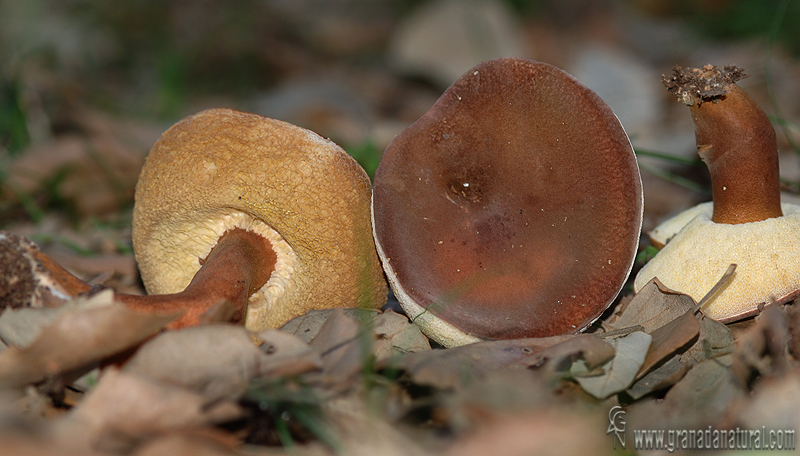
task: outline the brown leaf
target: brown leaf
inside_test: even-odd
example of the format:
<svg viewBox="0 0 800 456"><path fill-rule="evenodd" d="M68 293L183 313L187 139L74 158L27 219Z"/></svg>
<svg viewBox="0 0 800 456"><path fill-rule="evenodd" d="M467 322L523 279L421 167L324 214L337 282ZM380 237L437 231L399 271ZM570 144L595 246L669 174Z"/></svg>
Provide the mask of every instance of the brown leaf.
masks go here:
<svg viewBox="0 0 800 456"><path fill-rule="evenodd" d="M108 456L109 453L97 448L78 433L83 430L79 427L71 429L76 432L69 435L65 432L57 432L47 423L40 423L36 425L20 420L16 426L10 426L6 423L0 429L0 441L2 448L2 454L17 456L72 456L76 455L87 456Z"/></svg>
<svg viewBox="0 0 800 456"><path fill-rule="evenodd" d="M178 385L203 396L209 401L221 398L235 399L244 393L253 378L277 373L303 373L320 367L319 356L306 344L294 336L276 331L264 333L264 337L269 340L267 349L261 350L257 347L255 337L242 326L227 324L209 324L165 332L150 340L141 347L123 367L123 371L139 374L167 384Z"/></svg>
<svg viewBox="0 0 800 456"><path fill-rule="evenodd" d="M755 323L737 337L734 353L734 369L741 378L748 378L752 370L763 376L770 375L781 375L788 367L787 348L789 344L790 335L785 313L780 305L768 305L755 319Z"/></svg>
<svg viewBox="0 0 800 456"><path fill-rule="evenodd" d="M584 390L599 399L605 399L628 388L633 382L637 374L642 366L652 341L652 336L639 330L623 337L613 339L615 353L612 359L602 367L602 371L595 374L581 359L574 363L570 370L576 380Z"/></svg>
<svg viewBox="0 0 800 456"><path fill-rule="evenodd" d="M329 451L323 454L338 454L352 456L432 456L436 454L428 450L417 441L401 431L396 424L390 423L370 413L363 407L363 403L357 405L350 401L345 406L329 409L328 414L329 427L338 436L335 451ZM298 448L300 455L306 454L303 448ZM311 454L315 455L319 454L312 448ZM296 454L293 450L290 454Z"/></svg>
<svg viewBox="0 0 800 456"><path fill-rule="evenodd" d="M85 431L91 436L93 441L112 446L122 445L127 441L134 441L155 434L163 433L172 430L223 422L240 417L242 411L235 403L224 401L209 402L206 398L179 387L167 385L131 372L124 372L112 367L105 370L97 385L71 413L70 418L85 427Z"/></svg>
<svg viewBox="0 0 800 456"><path fill-rule="evenodd" d="M258 367L259 377L291 376L322 368L322 360L319 352L311 347L300 338L279 330L267 330L259 333L255 336L260 345L259 350L269 358Z"/></svg>
<svg viewBox="0 0 800 456"><path fill-rule="evenodd" d="M6 345L21 348L28 346L37 338L41 335L42 329L56 321L64 312L71 308L75 310L77 302L85 302L85 299L77 299L64 305L54 308L36 308L24 307L17 309L6 309L0 316L0 340ZM113 299L113 295L105 294L109 299Z"/></svg>
<svg viewBox="0 0 800 456"><path fill-rule="evenodd" d="M681 354L680 358L682 363L686 364L690 368L699 363L705 360L724 355L732 352L734 348L733 337L727 326L710 318L700 317L699 319L700 327L698 339L687 351Z"/></svg>
<svg viewBox="0 0 800 456"><path fill-rule="evenodd" d="M664 389L679 381L690 368L703 361L732 351L731 332L723 325L700 314L694 316L694 311L690 311L653 332L653 343L644 364L637 377L637 381L626 391L632 398L638 399L655 391ZM688 343L694 339L693 343L687 347Z"/></svg>
<svg viewBox="0 0 800 456"><path fill-rule="evenodd" d="M613 347L595 335L582 334L538 338L489 341L475 343L459 347L409 354L394 362L390 361L383 366L404 369L415 383L443 388L454 388L474 377L479 377L499 369L514 366L521 367L538 366L548 359L560 360L584 355L588 365L595 366L610 359L614 352Z"/></svg>
<svg viewBox="0 0 800 456"><path fill-rule="evenodd" d="M174 318L136 312L121 304L114 302L109 305L93 308L67 311L52 324L44 328L41 335L30 345L22 349L11 347L0 353L0 388L15 388L41 381L48 377L92 364L136 345L159 331ZM100 294L92 299L103 300L110 290Z"/></svg>
<svg viewBox="0 0 800 456"><path fill-rule="evenodd" d="M373 323L373 331L378 336L378 340L375 346L374 353L379 360L384 359L394 354L410 353L422 351L426 351L431 349L429 339L423 335L418 326L411 323L406 316L398 314L390 310L387 310L376 317Z"/></svg>
<svg viewBox="0 0 800 456"><path fill-rule="evenodd" d="M800 308L795 304L792 304L784 306L784 311L786 315L787 323L787 328L789 332L790 338L788 345L788 353L796 360L800 360Z"/></svg>
<svg viewBox="0 0 800 456"><path fill-rule="evenodd" d="M746 392L731 368L733 356L728 354L703 361L688 371L685 376L672 387L661 402L638 402L630 407L629 423L636 429L698 429L710 425L719 425L730 418L729 414L735 409L739 401L746 397Z"/></svg>
<svg viewBox="0 0 800 456"><path fill-rule="evenodd" d="M637 293L620 314L611 319L605 326L611 330L615 330L639 325L643 327L645 332L650 333L690 311L694 309L696 304L690 296L671 290L662 284L658 279L654 278L649 282Z"/></svg>
<svg viewBox="0 0 800 456"><path fill-rule="evenodd" d="M319 352L322 358L323 372L323 381L337 383L342 382L356 374L360 371L366 356L371 352L374 339L372 331L362 331L360 325L353 319L347 316L342 309L334 309L309 344Z"/></svg>
<svg viewBox="0 0 800 456"><path fill-rule="evenodd" d="M373 354L379 359L383 359L395 354L430 350L429 340L421 332L417 326L409 322L407 317L396 313L390 310L383 312L366 309L350 308L343 310L344 314L357 322L364 330L371 329L377 339L373 347ZM306 341L311 341L319 331L322 326L337 309L325 309L321 310L314 310L293 319L279 329L294 334Z"/></svg>
<svg viewBox="0 0 800 456"><path fill-rule="evenodd" d="M643 364L637 375L637 379L640 378L657 364L669 356L674 354L699 335L700 325L693 311L689 311L652 332L652 340Z"/></svg>
<svg viewBox="0 0 800 456"><path fill-rule="evenodd" d="M653 392L661 390L673 385L682 378L689 368L686 364L682 363L679 357L673 356L664 363L647 373L632 384L625 392L634 399L638 399L647 395Z"/></svg>
<svg viewBox="0 0 800 456"><path fill-rule="evenodd" d="M347 316L357 322L364 324L370 324L376 316L381 313L377 310L353 308L345 309L330 309L312 310L291 320L282 326L280 330L293 334L308 342L314 338L321 328L334 312L342 311Z"/></svg>
<svg viewBox="0 0 800 456"><path fill-rule="evenodd" d="M611 359L614 355L614 347L606 340L596 336L597 335L576 335L556 344L546 348L534 356L524 359L522 365L530 367L540 367L546 362L552 370L566 370L571 362L579 357L591 369L602 365ZM520 365L519 362L513 365Z"/></svg>

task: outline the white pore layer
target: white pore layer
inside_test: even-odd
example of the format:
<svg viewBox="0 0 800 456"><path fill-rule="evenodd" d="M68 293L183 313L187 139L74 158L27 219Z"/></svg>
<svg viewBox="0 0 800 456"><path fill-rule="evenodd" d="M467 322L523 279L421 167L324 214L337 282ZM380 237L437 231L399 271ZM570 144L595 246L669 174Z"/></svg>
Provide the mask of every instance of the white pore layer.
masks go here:
<svg viewBox="0 0 800 456"><path fill-rule="evenodd" d="M269 240L277 257L275 267L268 282L260 289L250 297L247 311L246 324L251 314L257 311L262 314L272 311L272 307L279 297L285 293L298 260L297 256L292 248L279 233L262 221L242 212L233 210L203 224L204 228L214 233L213 239L217 239L227 231L238 228L253 232L260 235ZM199 252L198 258L206 258L216 244L214 243L207 246L204 252Z"/></svg>
<svg viewBox="0 0 800 456"><path fill-rule="evenodd" d="M383 250L375 232L374 209L372 209L372 218L373 235L378 253L389 283L401 306L413 323L417 325L423 333L445 347L455 347L481 341L481 339L471 334L466 333L444 320L436 316L425 308L416 303L408 294L398 280L391 264L391 258L387 257Z"/></svg>

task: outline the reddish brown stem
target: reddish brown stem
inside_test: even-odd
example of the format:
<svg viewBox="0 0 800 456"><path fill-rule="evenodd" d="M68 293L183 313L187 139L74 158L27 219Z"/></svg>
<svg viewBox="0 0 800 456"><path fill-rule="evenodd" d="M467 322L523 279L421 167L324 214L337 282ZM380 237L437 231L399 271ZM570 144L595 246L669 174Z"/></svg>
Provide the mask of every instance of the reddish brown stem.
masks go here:
<svg viewBox="0 0 800 456"><path fill-rule="evenodd" d="M712 220L717 223L735 224L759 221L783 215L780 204L780 184L777 145L775 130L765 113L734 81L745 76L742 70L734 67L723 68L708 66L700 69L675 70L675 76L664 80L671 92L683 101L690 105L699 155L708 167L711 177L714 208Z"/></svg>
<svg viewBox="0 0 800 456"><path fill-rule="evenodd" d="M276 255L269 241L256 233L240 229L233 229L223 234L208 256L201 261L202 266L184 291L174 294L141 296L116 293L116 299L135 309L148 312L171 313L184 312L179 318L167 326L171 329L195 325L207 318L210 311L222 309L223 315L214 315L219 319L243 322L249 297L266 284L275 268ZM18 275L36 283L35 275L45 274L58 288L61 295L75 296L91 291L91 286L67 271L30 243L30 247L18 237L7 237L1 250L6 252L6 261L16 260L20 269L31 268L30 275ZM25 258L26 254L34 256L37 267ZM18 248L14 243L21 244Z"/></svg>
<svg viewBox="0 0 800 456"><path fill-rule="evenodd" d="M133 308L146 311L175 312L183 310L184 314L177 320L171 323L168 327L173 328L196 325L205 314L219 304L229 304L233 311L230 321L243 322L249 297L267 283L275 267L276 256L269 241L257 234L241 229L234 229L223 234L190 283L183 291L176 294L140 296L118 294L116 298Z"/></svg>

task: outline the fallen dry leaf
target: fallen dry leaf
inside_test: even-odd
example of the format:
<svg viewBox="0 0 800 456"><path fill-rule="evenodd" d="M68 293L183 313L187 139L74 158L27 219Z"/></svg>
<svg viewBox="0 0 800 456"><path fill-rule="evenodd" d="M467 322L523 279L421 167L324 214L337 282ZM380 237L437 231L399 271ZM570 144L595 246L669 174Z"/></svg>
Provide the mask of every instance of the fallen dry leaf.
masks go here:
<svg viewBox="0 0 800 456"><path fill-rule="evenodd" d="M73 409L65 420L65 425L70 426L78 425L85 427L84 432L91 436L91 440L101 447L118 448L156 434L193 427L201 427L206 425L228 421L240 417L241 409L233 402L221 400L213 401L182 388L165 384L135 373L123 372L113 367L106 368L97 385L78 406Z"/></svg>
<svg viewBox="0 0 800 456"><path fill-rule="evenodd" d="M291 320L282 326L279 330L294 334L309 343L317 334L325 323L331 316L335 312L342 312L347 316L357 322L364 325L371 325L376 316L380 314L378 310L354 308L348 308L344 309L328 309L312 310Z"/></svg>
<svg viewBox="0 0 800 456"><path fill-rule="evenodd" d="M435 454L401 431L398 426L376 416L371 416L369 410L365 409L363 401L355 401L349 400L345 406L326 407L328 421L337 438L332 454L337 454L357 456L431 456Z"/></svg>
<svg viewBox="0 0 800 456"><path fill-rule="evenodd" d="M29 384L39 382L49 377L83 367L91 366L95 363L136 345L150 337L165 327L174 317L149 314L134 311L122 304L108 300L108 294L113 293L109 290L101 293L93 298L110 304L86 309L74 309L66 311L53 323L43 328L40 336L28 346L23 348L9 347L0 354L0 388L17 388Z"/></svg>
<svg viewBox="0 0 800 456"><path fill-rule="evenodd" d="M676 354L681 348L688 348L687 345L699 335L700 329L700 325L693 311L689 311L681 316L657 329L651 333L652 339L650 346L641 368L636 377L640 378L657 364L669 356Z"/></svg>
<svg viewBox="0 0 800 456"><path fill-rule="evenodd" d="M289 334L273 331L264 333L267 345L262 351L256 344L257 338L242 326L230 324L210 324L164 332L142 345L123 367L123 371L140 374L164 383L180 386L201 395L210 401L222 398L237 399L245 392L253 379L260 376L282 374L297 374L321 368L320 356L300 339Z"/></svg>
<svg viewBox="0 0 800 456"><path fill-rule="evenodd" d="M378 360L397 354L430 350L430 342L422 333L417 326L409 322L407 317L389 310L383 312L367 309L350 308L343 310L344 314L354 320L361 326L363 331L371 330L377 339L373 347L373 353ZM310 311L287 322L280 330L294 334L306 341L309 342L316 336L320 329L337 309L323 309Z"/></svg>
<svg viewBox="0 0 800 456"><path fill-rule="evenodd" d="M685 352L680 355L681 362L691 367L705 360L710 359L727 354L732 352L734 348L733 335L726 325L709 318L702 317L699 319L700 327L698 340L690 347Z"/></svg>
<svg viewBox="0 0 800 456"><path fill-rule="evenodd" d="M16 309L6 309L0 316L0 341L6 346L11 346L21 348L29 345L40 335L43 328L51 324L55 321L66 311L71 307L69 304L54 308L36 308L24 307ZM110 294L108 298L114 298ZM81 300L77 299L72 302Z"/></svg>
<svg viewBox="0 0 800 456"><path fill-rule="evenodd" d="M689 368L686 364L682 363L678 356L673 356L656 368L651 370L646 374L638 379L625 391L632 399L636 400L654 392L662 390L678 382L685 374Z"/></svg>
<svg viewBox="0 0 800 456"><path fill-rule="evenodd" d="M16 423L4 422L0 427L0 442L4 455L23 456L72 456L76 455L87 456L108 456L110 453L97 448L82 435L80 427L73 427L70 434L66 429L58 429L50 423L37 422L33 423L29 420L20 420Z"/></svg>
<svg viewBox="0 0 800 456"><path fill-rule="evenodd" d="M655 359L667 352L667 361L658 361L654 364L648 359L637 377L637 381L625 392L634 399L638 399L653 392L665 389L678 382L689 369L703 361L732 352L733 348L733 340L730 330L724 325L706 317L699 313L695 315L692 310L677 319L654 332L654 338L665 339L662 343L667 344L652 354L648 353L648 357ZM692 340L695 341L690 346L685 345ZM677 350L670 350L677 346Z"/></svg>
<svg viewBox="0 0 800 456"><path fill-rule="evenodd" d="M23 348L28 346L41 335L43 329L52 324L66 312L74 312L113 305L114 293L108 290L89 297L85 296L80 296L65 303L58 307L41 307L37 308L27 307L6 309L0 316L0 338L6 345Z"/></svg>
<svg viewBox="0 0 800 456"><path fill-rule="evenodd" d="M268 360L259 367L259 377L291 376L322 368L322 363L320 353L311 347L299 337L277 330L270 329L260 332L254 336L259 344L259 350L268 356Z"/></svg>
<svg viewBox="0 0 800 456"><path fill-rule="evenodd" d="M791 305L787 305L783 307L786 317L787 325L787 329L789 333L788 352L793 358L795 360L800 360L800 307L794 303Z"/></svg>
<svg viewBox="0 0 800 456"><path fill-rule="evenodd" d="M641 429L696 429L730 423L732 413L736 408L740 400L744 399L747 394L741 382L736 378L731 367L733 363L733 355L727 354L703 361L689 370L684 377L669 390L662 401L639 401L629 407L629 422L633 427Z"/></svg>
<svg viewBox="0 0 800 456"><path fill-rule="evenodd" d="M480 342L459 347L409 354L395 361L389 360L381 366L385 368L398 368L406 372L414 383L445 389L455 388L470 381L474 377L480 377L497 370L509 367L539 367L545 360L583 357L589 365L594 366L608 360L614 353L613 347L598 337L588 334Z"/></svg>
<svg viewBox="0 0 800 456"><path fill-rule="evenodd" d="M431 350L429 339L423 335L418 326L411 323L405 315L401 315L390 310L387 310L378 315L373 322L373 331L378 337L373 351L378 360L384 359L392 355Z"/></svg>
<svg viewBox="0 0 800 456"><path fill-rule="evenodd" d="M614 330L637 326L642 326L644 332L650 333L690 311L694 309L696 304L690 296L671 290L662 284L658 279L654 278L643 287L628 303L623 309L604 325L607 329Z"/></svg>
<svg viewBox="0 0 800 456"><path fill-rule="evenodd" d="M781 375L788 367L787 349L790 336L787 320L782 306L776 305L768 305L755 319L755 324L751 326L738 335L734 352L734 370L740 379L749 379L753 370L762 376Z"/></svg>
<svg viewBox="0 0 800 456"><path fill-rule="evenodd" d="M322 375L321 380L327 383L343 383L360 372L364 361L371 354L374 337L372 331L366 331L353 319L347 316L343 309L334 309L325 321L309 344L318 351L322 359Z"/></svg>
<svg viewBox="0 0 800 456"><path fill-rule="evenodd" d="M603 373L599 375L593 374L591 367L587 367L584 360L579 360L574 363L570 371L584 390L599 399L604 399L613 394L623 391L631 385L642 366L648 351L652 338L649 334L638 331L623 337L616 338L613 342L615 351L614 356L603 368Z"/></svg>

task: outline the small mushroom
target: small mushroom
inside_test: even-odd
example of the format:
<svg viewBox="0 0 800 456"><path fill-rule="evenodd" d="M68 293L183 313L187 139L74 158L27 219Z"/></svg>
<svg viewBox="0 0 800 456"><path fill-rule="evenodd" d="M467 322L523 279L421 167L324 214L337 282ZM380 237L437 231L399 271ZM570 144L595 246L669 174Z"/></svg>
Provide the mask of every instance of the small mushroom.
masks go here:
<svg viewBox="0 0 800 456"><path fill-rule="evenodd" d="M747 75L736 66L719 67L707 65L702 68L675 68L672 76L663 78L670 92L689 107L694 122L698 153L707 166L711 177L713 202L703 203L684 212L663 223L650 233L652 244L665 247L637 274L634 285L636 292L655 276L668 287L687 294L699 302L731 264L738 264L734 276L727 286L708 300L704 311L707 316L727 323L756 314L761 303L790 301L800 291L800 270L795 263L800 256L800 249L795 238L800 232L800 206L785 203L781 205L778 155L775 131L767 116L736 82Z"/></svg>
<svg viewBox="0 0 800 456"><path fill-rule="evenodd" d="M397 136L386 149L375 175L372 210L375 240L390 284L404 309L429 337L448 347L486 339L537 337L577 332L586 328L612 303L632 269L642 222L642 191L638 167L629 140L615 115L597 95L561 70L544 63L516 58L502 58L479 64L454 83L425 115Z"/></svg>
<svg viewBox="0 0 800 456"><path fill-rule="evenodd" d="M236 310L235 320L243 319L250 329L276 327L309 310L342 306L380 307L385 301L388 290L372 240L369 208L371 191L369 178L356 161L334 143L304 129L266 117L224 109L213 109L188 117L165 132L149 154L136 187L133 221L133 244L142 279L149 294L158 296L121 298L136 308L190 309L178 325L189 324L215 304L226 299Z"/></svg>

